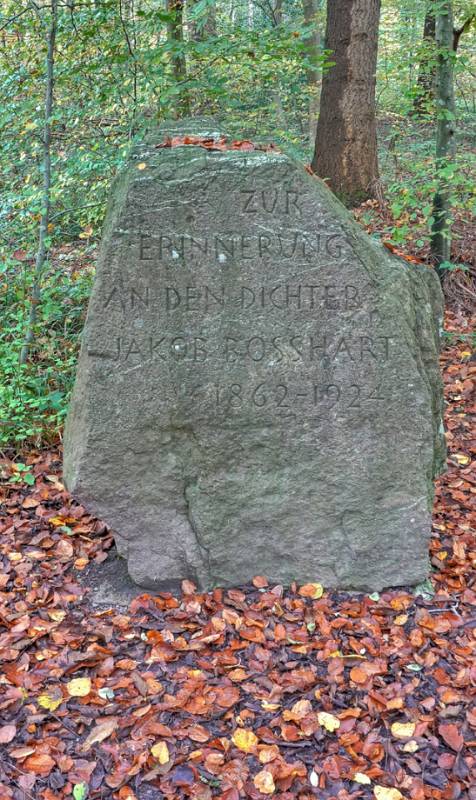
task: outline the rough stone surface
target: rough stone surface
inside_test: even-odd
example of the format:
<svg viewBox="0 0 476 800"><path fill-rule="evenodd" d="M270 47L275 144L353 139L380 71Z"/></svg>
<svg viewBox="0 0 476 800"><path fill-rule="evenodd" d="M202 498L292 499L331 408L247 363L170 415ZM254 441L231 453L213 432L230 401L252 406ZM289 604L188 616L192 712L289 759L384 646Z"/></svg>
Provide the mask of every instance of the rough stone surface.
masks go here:
<svg viewBox="0 0 476 800"><path fill-rule="evenodd" d="M419 582L427 576L432 480L443 464L442 399L438 360L438 325L443 306L438 281L429 269L397 259L362 231L322 182L286 155L272 152L208 151L196 145L157 149L153 139L137 148L112 191L65 436L65 478L67 486L82 503L110 525L133 580L145 587L170 588L186 576L204 586L240 584L259 572L278 582L321 581L324 585L367 590ZM207 121L162 128L155 143L167 132L217 133Z"/></svg>

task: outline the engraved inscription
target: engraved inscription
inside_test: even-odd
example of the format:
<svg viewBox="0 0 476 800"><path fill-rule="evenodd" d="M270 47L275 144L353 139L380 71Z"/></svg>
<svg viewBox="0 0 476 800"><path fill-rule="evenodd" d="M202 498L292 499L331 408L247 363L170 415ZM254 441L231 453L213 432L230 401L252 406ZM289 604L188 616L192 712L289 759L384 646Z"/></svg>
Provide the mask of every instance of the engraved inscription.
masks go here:
<svg viewBox="0 0 476 800"><path fill-rule="evenodd" d="M254 336L245 339L226 334L224 341L224 353L226 363L251 361L258 362L268 359L268 364L272 366L284 361L309 363L323 361L327 363L349 362L386 362L389 358L391 336L372 336L365 335L332 337L318 333L314 335L275 336L271 338L260 336Z"/></svg>
<svg viewBox="0 0 476 800"><path fill-rule="evenodd" d="M341 259L345 242L342 236L338 234L319 233L296 230L292 230L285 233L273 232L254 234L217 234L206 236L194 235L187 233L162 233L155 235L143 232L138 235L137 248L139 260L147 262L161 262L172 265L206 258L221 264L238 260L248 261L274 258L285 259L302 258L309 260L320 256L324 259Z"/></svg>
<svg viewBox="0 0 476 800"><path fill-rule="evenodd" d="M103 349L96 347L88 350L88 356L134 363L155 359L166 361L186 361L199 364L212 358L228 365L262 363L266 367L272 368L282 364L361 364L384 363L389 360L392 337L387 335L375 336L362 335L330 336L318 332L309 335L293 334L286 336L271 336L253 335L248 337L226 334L221 339L185 334L154 336L119 336L110 344L105 345Z"/></svg>
<svg viewBox="0 0 476 800"><path fill-rule="evenodd" d="M357 287L350 284L345 285L308 283L280 284L265 286L240 285L232 289L222 286L198 285L168 285L155 291L149 286L123 288L117 285L105 289L104 309L117 307L125 311L142 310L146 308L162 309L171 314L175 312L179 314L196 312L210 314L235 309L254 311L294 310L306 312L318 309L322 310L347 312L359 309L363 304Z"/></svg>
<svg viewBox="0 0 476 800"><path fill-rule="evenodd" d="M356 384L345 385L339 384L310 384L306 386L300 386L298 391L284 383L274 385L265 382L252 386L244 386L238 383L233 383L226 385L215 385L213 393L217 408L236 408L246 404L261 408L269 407L282 408L294 407L296 402L302 402L315 407L323 405L330 409L338 404L342 404L344 408L360 408L362 403L371 401L382 402L386 400L379 385L372 389Z"/></svg>
<svg viewBox="0 0 476 800"><path fill-rule="evenodd" d="M240 382L201 384L196 385L185 394L178 392L182 399L194 403L197 409L201 408L224 416L233 415L248 409L252 409L275 413L286 416L292 412L305 413L316 411L321 415L334 410L337 414L350 412L365 408L371 411L378 404L386 403L387 399L380 385L370 386L353 383L337 383L315 382L307 380L294 384L284 382L276 383L269 381L245 384Z"/></svg>
<svg viewBox="0 0 476 800"><path fill-rule="evenodd" d="M284 190L277 188L276 189L260 190L253 189L240 191L242 213L251 214L257 214L263 212L271 215L278 212L300 216L302 212L299 203L299 193L294 190Z"/></svg>
<svg viewBox="0 0 476 800"><path fill-rule="evenodd" d="M262 222L257 231L252 228L253 221L286 215L299 226L302 197L292 189L249 190L239 192L239 210L247 219L247 233L210 233L143 231L135 234L129 243L143 269L133 282L119 277L115 283L103 286L102 307L108 313L120 311L125 324L131 322L136 331L118 330L119 334L87 351L90 357L119 369L143 371L162 364L193 371L200 383L188 388L188 395L178 385L177 396L199 411L226 417L247 409L272 413L278 419L296 419L296 412L326 414L356 413L359 409L387 401L380 385L379 371L393 357L392 336L383 330L374 314L369 330L364 330L371 317L361 316L371 298L369 284L337 279L350 248L345 237L334 232L304 230L285 226L274 231ZM250 282L249 273L261 262L256 274L269 275L269 283ZM287 261L294 261L296 270L290 280L280 276L288 273ZM211 333L206 321L219 316L218 327ZM221 369L228 380L218 385L215 380ZM252 380L244 383L243 374L248 374ZM263 322L268 316L271 329ZM251 326L243 325L242 316Z"/></svg>

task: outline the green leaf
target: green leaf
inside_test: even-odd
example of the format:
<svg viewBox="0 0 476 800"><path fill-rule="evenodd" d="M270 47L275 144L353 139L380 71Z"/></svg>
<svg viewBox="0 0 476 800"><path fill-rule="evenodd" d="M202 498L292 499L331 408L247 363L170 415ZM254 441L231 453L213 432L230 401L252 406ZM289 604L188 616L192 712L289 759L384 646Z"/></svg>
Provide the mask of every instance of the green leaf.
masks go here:
<svg viewBox="0 0 476 800"><path fill-rule="evenodd" d="M108 687L102 687L98 690L98 694L102 699L107 700L113 700L115 695L114 691L112 688Z"/></svg>
<svg viewBox="0 0 476 800"><path fill-rule="evenodd" d="M435 590L432 583L430 579L427 579L423 582L415 586L413 594L416 597L420 596L427 600L432 599L435 594Z"/></svg>
<svg viewBox="0 0 476 800"><path fill-rule="evenodd" d="M313 633L314 632L316 628L316 623L313 621L311 621L307 623L306 627L309 633Z"/></svg>
<svg viewBox="0 0 476 800"><path fill-rule="evenodd" d="M423 670L422 666L414 662L412 662L406 665L407 670L408 669L415 672L418 672Z"/></svg>
<svg viewBox="0 0 476 800"><path fill-rule="evenodd" d="M74 785L73 792L73 796L74 800L86 800L88 793L88 787L83 781L82 783Z"/></svg>

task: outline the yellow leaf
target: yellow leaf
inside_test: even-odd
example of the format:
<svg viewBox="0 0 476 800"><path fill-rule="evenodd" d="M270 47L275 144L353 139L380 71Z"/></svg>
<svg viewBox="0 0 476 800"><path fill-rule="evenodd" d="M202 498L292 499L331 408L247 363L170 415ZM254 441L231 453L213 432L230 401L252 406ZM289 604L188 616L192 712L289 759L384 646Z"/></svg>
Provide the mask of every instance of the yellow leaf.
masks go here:
<svg viewBox="0 0 476 800"><path fill-rule="evenodd" d="M419 750L419 746L417 742L415 740L411 740L407 742L406 742L403 747L403 751L413 754Z"/></svg>
<svg viewBox="0 0 476 800"><path fill-rule="evenodd" d="M73 697L85 697L90 693L91 689L91 681L89 677L85 677L83 678L77 678L70 681L67 685L68 694Z"/></svg>
<svg viewBox="0 0 476 800"><path fill-rule="evenodd" d="M88 239L93 233L93 229L91 225L88 225L79 235L80 240L81 239Z"/></svg>
<svg viewBox="0 0 476 800"><path fill-rule="evenodd" d="M386 708L389 710L399 710L403 707L404 703L403 702L403 698L399 697L397 697L389 700L386 704Z"/></svg>
<svg viewBox="0 0 476 800"><path fill-rule="evenodd" d="M254 778L253 782L256 788L263 794L270 795L275 792L275 786L272 774L266 770L261 770Z"/></svg>
<svg viewBox="0 0 476 800"><path fill-rule="evenodd" d="M151 749L152 754L159 762L162 765L166 764L170 759L168 747L166 742L161 741L153 745Z"/></svg>
<svg viewBox="0 0 476 800"><path fill-rule="evenodd" d="M353 781L355 782L363 785L367 785L371 784L371 780L365 773L357 772L356 772L353 777Z"/></svg>
<svg viewBox="0 0 476 800"><path fill-rule="evenodd" d="M261 703L262 708L266 711L274 711L279 709L280 705L281 704L275 703L271 703L265 700L264 699Z"/></svg>
<svg viewBox="0 0 476 800"><path fill-rule="evenodd" d="M54 690L50 693L45 693L39 696L38 703L41 707L51 711L55 711L59 707L63 701L63 697L61 692L58 688L58 690Z"/></svg>
<svg viewBox="0 0 476 800"><path fill-rule="evenodd" d="M301 596L308 597L312 599L319 599L323 594L324 590L323 586L319 583L310 583L304 585L299 589L299 593Z"/></svg>
<svg viewBox="0 0 476 800"><path fill-rule="evenodd" d="M401 626L405 625L408 620L408 615L406 614L401 614L396 617L394 621L395 625Z"/></svg>
<svg viewBox="0 0 476 800"><path fill-rule="evenodd" d="M247 753L252 752L258 743L258 739L252 731L244 728L237 728L234 732L231 738L236 747Z"/></svg>
<svg viewBox="0 0 476 800"><path fill-rule="evenodd" d="M141 162L137 165L137 169L142 171L143 170L147 168L147 164L145 162Z"/></svg>
<svg viewBox="0 0 476 800"><path fill-rule="evenodd" d="M65 524L65 518L64 518L60 516L55 516L57 517L53 517L48 520L49 523L56 527L64 526Z"/></svg>
<svg viewBox="0 0 476 800"><path fill-rule="evenodd" d="M394 788L384 787L377 784L374 788L374 795L377 800L406 800L402 794L398 789Z"/></svg>
<svg viewBox="0 0 476 800"><path fill-rule="evenodd" d="M66 614L66 612L62 610L51 610L53 611L48 611L48 615L53 621L60 622L65 618Z"/></svg>
<svg viewBox="0 0 476 800"><path fill-rule="evenodd" d="M464 465L466 465L470 463L470 457L464 454L458 453L454 455L459 464Z"/></svg>
<svg viewBox="0 0 476 800"><path fill-rule="evenodd" d="M340 720L333 715L326 712L319 712L317 716L319 724L323 726L327 731L332 732L336 731L340 726Z"/></svg>
<svg viewBox="0 0 476 800"><path fill-rule="evenodd" d="M415 731L416 725L412 722L406 723L402 723L396 722L391 725L391 731L393 736L397 738L411 738Z"/></svg>

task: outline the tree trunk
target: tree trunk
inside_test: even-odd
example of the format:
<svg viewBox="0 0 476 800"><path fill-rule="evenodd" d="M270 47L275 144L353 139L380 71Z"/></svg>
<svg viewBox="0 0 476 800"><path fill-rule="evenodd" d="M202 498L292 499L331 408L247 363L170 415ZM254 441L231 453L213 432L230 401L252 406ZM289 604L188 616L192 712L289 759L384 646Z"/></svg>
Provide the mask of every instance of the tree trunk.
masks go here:
<svg viewBox="0 0 476 800"><path fill-rule="evenodd" d="M453 50L456 52L458 48L461 35L467 32L471 27L473 23L476 18L476 14L473 14L467 18L459 28L453 28Z"/></svg>
<svg viewBox="0 0 476 800"><path fill-rule="evenodd" d="M436 151L436 171L438 186L433 203L433 221L431 235L431 252L436 269L441 280L444 273L443 263L450 262L451 233L448 177L444 174L455 153L455 110L453 68L455 54L453 48L453 21L451 0L440 4L436 20L436 40L438 53L436 90L437 112Z"/></svg>
<svg viewBox="0 0 476 800"><path fill-rule="evenodd" d="M319 66L320 32L317 23L316 17L320 4L320 0L303 0L303 12L305 24L311 26L311 30L304 40L306 51L306 56L310 66L307 69L307 81L309 93L309 115L308 119L309 139L311 144L315 141L319 104L318 95L320 71Z"/></svg>
<svg viewBox="0 0 476 800"><path fill-rule="evenodd" d="M43 178L42 211L40 220L38 246L35 262L33 282L28 321L25 339L20 354L20 365L27 362L30 350L35 337L39 305L41 300L41 282L48 251L48 229L50 217L51 201L51 117L53 108L54 92L54 68L55 44L57 28L58 0L51 0L50 11L50 23L47 44L45 97L43 140Z"/></svg>
<svg viewBox="0 0 476 800"><path fill-rule="evenodd" d="M169 40L174 46L174 50L172 56L172 64L174 77L176 82L179 86L186 83L187 74L185 57L183 48L184 40L183 31L184 9L184 0L167 0L167 10L171 16L168 25L168 36ZM176 108L176 117L189 114L190 109L190 105L188 92L184 84L180 91L178 102Z"/></svg>
<svg viewBox="0 0 476 800"><path fill-rule="evenodd" d="M419 74L417 82L417 94L414 100L413 107L414 114L418 116L424 116L430 109L430 104L434 100L436 75L436 53L431 53L435 48L435 28L436 24L433 10L428 10L425 16L423 38L423 50L419 70ZM456 52L458 48L461 36L469 30L473 22L476 15L470 15L462 24L459 28L453 27L452 36L452 49Z"/></svg>
<svg viewBox="0 0 476 800"><path fill-rule="evenodd" d="M138 104L138 67L136 57L137 42L134 0L129 0L123 9L123 0L119 0L119 16L130 58L131 71L132 77L132 109L131 120L129 128L129 138L132 138L136 131L135 127L136 123Z"/></svg>
<svg viewBox="0 0 476 800"><path fill-rule="evenodd" d="M288 129L286 117L281 98L280 89L279 78L276 82L278 87L271 91L276 122L279 133L285 133ZM274 7L270 2L270 7L273 27L277 27L282 24L283 18L283 0L276 0Z"/></svg>
<svg viewBox="0 0 476 800"><path fill-rule="evenodd" d="M327 10L326 37L325 47L332 51L331 58L335 63L323 77L320 110L312 168L321 177L327 179L330 187L347 205L353 205L378 194L378 172L375 104L375 78L378 42L378 29L380 9L380 0L329 0Z"/></svg>
<svg viewBox="0 0 476 800"><path fill-rule="evenodd" d="M429 112L429 106L434 97L434 87L436 66L434 50L435 42L435 17L432 10L428 10L425 16L422 47L422 51L417 82L417 92L413 104L413 111L416 116L422 116Z"/></svg>
<svg viewBox="0 0 476 800"><path fill-rule="evenodd" d="M283 18L283 0L275 0L274 8L271 3L271 11L273 19L273 25L278 26L282 24Z"/></svg>
<svg viewBox="0 0 476 800"><path fill-rule="evenodd" d="M253 0L247 0L247 25L248 29L253 30L254 26L254 11Z"/></svg>

